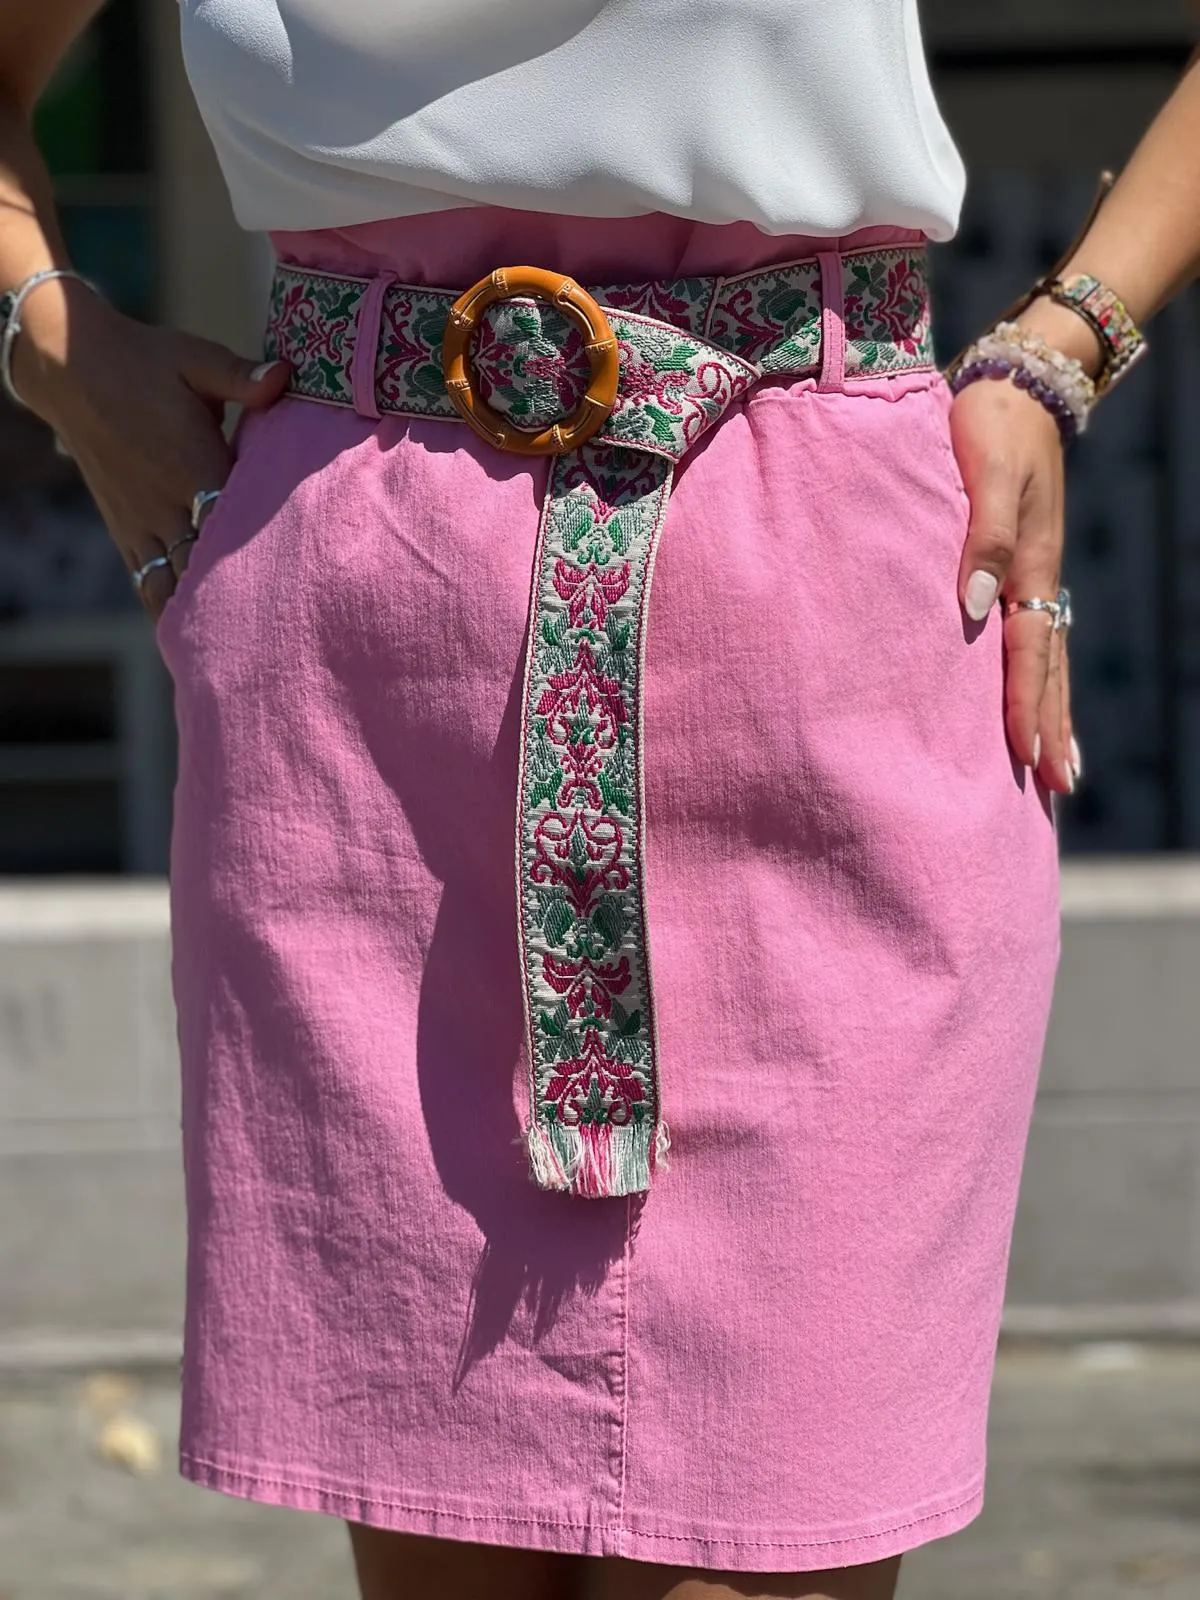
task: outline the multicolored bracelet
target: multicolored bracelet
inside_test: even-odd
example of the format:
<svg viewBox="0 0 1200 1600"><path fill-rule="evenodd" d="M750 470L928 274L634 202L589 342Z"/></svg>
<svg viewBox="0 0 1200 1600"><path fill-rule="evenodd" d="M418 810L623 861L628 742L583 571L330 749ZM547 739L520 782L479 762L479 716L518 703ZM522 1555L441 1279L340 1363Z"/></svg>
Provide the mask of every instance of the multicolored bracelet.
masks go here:
<svg viewBox="0 0 1200 1600"><path fill-rule="evenodd" d="M1078 273L1064 279L1062 274L1079 257L1099 213L1116 182L1113 171L1102 171L1094 199L1074 238L1051 267L1004 312L985 337L959 354L951 363L945 374L955 391L982 377L1008 377L1030 391L1055 415L1065 442L1084 429L1091 406L1146 353L1147 342L1117 295L1092 275ZM1102 345L1103 366L1093 381L1077 361L1064 368L1061 353L1037 348L1026 342L1033 337L1017 329L1021 337L1018 352L1010 347L989 357L980 353L987 339L995 334L1011 335L1017 319L1036 299L1047 296L1075 312L1087 322ZM1058 395L1073 419L1067 422L1049 396ZM1049 360L1049 370L1039 370L1037 362ZM1074 391L1074 398L1064 391L1064 382Z"/></svg>
<svg viewBox="0 0 1200 1600"><path fill-rule="evenodd" d="M962 352L947 372L947 379L954 394L980 379L1006 378L1035 398L1054 418L1064 446L1085 430L1088 417L1096 398L1096 386L1080 362L1051 346L1039 335L1010 322L1001 322Z"/></svg>
<svg viewBox="0 0 1200 1600"><path fill-rule="evenodd" d="M1088 274L1076 274L1065 280L1054 276L1043 284L1042 293L1076 313L1086 321L1100 340L1104 354L1104 364L1095 381L1096 396L1105 392L1143 356L1148 348L1146 340L1119 297L1098 279Z"/></svg>

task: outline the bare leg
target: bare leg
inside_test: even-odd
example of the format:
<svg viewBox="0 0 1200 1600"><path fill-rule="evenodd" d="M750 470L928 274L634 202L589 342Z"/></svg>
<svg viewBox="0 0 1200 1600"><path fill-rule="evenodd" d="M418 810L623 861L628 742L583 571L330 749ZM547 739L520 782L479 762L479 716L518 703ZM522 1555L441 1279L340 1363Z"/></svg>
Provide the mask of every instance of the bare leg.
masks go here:
<svg viewBox="0 0 1200 1600"><path fill-rule="evenodd" d="M897 1556L878 1562L857 1566L794 1574L724 1573L638 1562L617 1558L589 1558L577 1600L894 1600L901 1558Z"/></svg>
<svg viewBox="0 0 1200 1600"><path fill-rule="evenodd" d="M578 1600L581 1557L447 1540L382 1530L355 1523L348 1524L361 1600Z"/></svg>

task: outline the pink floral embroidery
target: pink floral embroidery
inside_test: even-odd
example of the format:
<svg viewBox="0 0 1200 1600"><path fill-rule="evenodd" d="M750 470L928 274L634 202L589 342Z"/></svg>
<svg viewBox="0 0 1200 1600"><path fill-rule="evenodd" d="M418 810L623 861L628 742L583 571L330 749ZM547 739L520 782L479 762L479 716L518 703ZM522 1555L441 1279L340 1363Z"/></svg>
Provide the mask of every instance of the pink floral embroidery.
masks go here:
<svg viewBox="0 0 1200 1600"><path fill-rule="evenodd" d="M683 421L685 438L689 446L695 443L704 431L718 420L732 401L751 387L751 381L749 373L730 369L726 365L713 361L701 363L695 374L695 384L685 396Z"/></svg>
<svg viewBox="0 0 1200 1600"><path fill-rule="evenodd" d="M689 366L660 367L642 356L625 341L620 341L622 368L622 400L628 403L643 403L653 401L678 413L681 408L681 397L691 378Z"/></svg>
<svg viewBox="0 0 1200 1600"><path fill-rule="evenodd" d="M592 644L585 638L580 640L574 665L568 671L549 676L548 685L534 708L534 717L545 717L547 733L554 743L567 744L578 735L577 730L584 726L595 745L607 749L615 743L619 727L628 717L620 682L599 672Z"/></svg>
<svg viewBox="0 0 1200 1600"><path fill-rule="evenodd" d="M849 376L932 366L927 292L923 258L912 253L882 250L849 255L843 258L844 294L844 322L847 341L846 370Z"/></svg>
<svg viewBox="0 0 1200 1600"><path fill-rule="evenodd" d="M585 957L575 962L557 959L547 952L543 958L543 971L547 981L556 992L563 994L571 1017L612 1018L614 1000L628 989L631 975L629 959L623 955L618 963L597 964Z"/></svg>
<svg viewBox="0 0 1200 1600"><path fill-rule="evenodd" d="M561 808L577 805L585 805L597 811L602 810L604 805L603 792L598 781L604 770L604 751L595 743L570 741L562 747L560 754L560 769L562 780L559 786L556 803Z"/></svg>
<svg viewBox="0 0 1200 1600"><path fill-rule="evenodd" d="M922 286L908 261L896 261L888 270L886 277L886 293L876 304L875 311L899 347L909 353L917 352L919 341L916 336L919 324L914 318L914 310L923 304Z"/></svg>
<svg viewBox="0 0 1200 1600"><path fill-rule="evenodd" d="M567 1126L586 1121L600 1121L620 1126L632 1122L639 1111L647 1110L647 1090L632 1066L607 1054L600 1032L595 1027L584 1030L582 1050L579 1055L565 1060L551 1075L545 1087L545 1101Z"/></svg>
<svg viewBox="0 0 1200 1600"><path fill-rule="evenodd" d="M610 524L620 505L632 498L656 493L661 480L661 469L658 462L641 455L631 456L628 450L603 446L593 442L586 452L576 452L576 459L564 458L561 464L564 490L584 490L594 502L596 521Z"/></svg>
<svg viewBox="0 0 1200 1600"><path fill-rule="evenodd" d="M560 558L554 563L553 584L560 597L568 602L568 622L573 629L584 626L587 619L597 630L604 627L609 608L623 597L630 584L630 568L627 562L617 567L602 567L591 561L581 567L573 566Z"/></svg>
<svg viewBox="0 0 1200 1600"><path fill-rule="evenodd" d="M610 286L595 292L601 303L607 307L655 319L696 334L702 333L704 317L711 291L709 281L693 278L643 284Z"/></svg>
<svg viewBox="0 0 1200 1600"><path fill-rule="evenodd" d="M709 320L708 336L746 360L760 365L764 371L784 370L802 372L816 365L819 356L820 322L819 269L815 261L794 266L772 269L723 284Z"/></svg>
<svg viewBox="0 0 1200 1600"><path fill-rule="evenodd" d="M472 364L481 397L521 425L541 426L573 412L587 385L589 367L580 332L560 314L533 301L519 300L496 305L484 316L475 339Z"/></svg>
<svg viewBox="0 0 1200 1600"><path fill-rule="evenodd" d="M533 883L553 883L563 891L578 916L588 916L597 897L607 892L621 892L630 886L630 872L620 859L625 843L622 828L612 818L591 816L581 809L571 814L552 811L540 818L534 832L534 861L529 870Z"/></svg>

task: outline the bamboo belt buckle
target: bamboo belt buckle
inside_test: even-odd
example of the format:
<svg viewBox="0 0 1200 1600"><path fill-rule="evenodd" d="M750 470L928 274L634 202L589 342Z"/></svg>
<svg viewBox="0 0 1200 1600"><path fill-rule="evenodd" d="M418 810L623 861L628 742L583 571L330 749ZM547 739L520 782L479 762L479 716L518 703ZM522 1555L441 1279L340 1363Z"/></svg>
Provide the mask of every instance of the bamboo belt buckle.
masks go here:
<svg viewBox="0 0 1200 1600"><path fill-rule="evenodd" d="M449 311L443 342L442 359L447 394L457 411L476 433L496 448L523 455L562 455L579 447L598 431L612 412L618 394L619 352L616 339L601 305L569 277L533 266L500 267L462 294ZM590 366L589 385L576 411L568 418L536 431L520 430L483 401L473 389L469 366L470 342L484 312L494 303L520 296L531 296L553 303L582 333Z"/></svg>

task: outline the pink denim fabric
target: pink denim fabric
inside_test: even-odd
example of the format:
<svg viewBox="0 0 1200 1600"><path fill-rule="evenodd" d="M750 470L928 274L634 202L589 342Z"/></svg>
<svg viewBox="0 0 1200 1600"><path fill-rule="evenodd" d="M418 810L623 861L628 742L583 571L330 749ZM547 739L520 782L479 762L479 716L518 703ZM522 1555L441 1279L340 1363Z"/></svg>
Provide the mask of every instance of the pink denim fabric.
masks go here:
<svg viewBox="0 0 1200 1600"><path fill-rule="evenodd" d="M834 357L820 381L776 382L737 404L680 468L653 581L646 676L648 906L672 1164L644 1199L588 1200L534 1189L518 1139L525 1087L512 868L520 676L544 463L498 454L457 424L370 417L290 398L242 425L235 470L159 628L176 689L181 751L172 862L174 973L183 1067L189 1250L181 1470L194 1481L238 1495L445 1538L734 1570L809 1570L874 1561L959 1529L981 1508L989 1392L1017 1191L1058 951L1056 840L1048 797L1012 759L1003 734L1001 620L970 624L955 598L967 505L949 444L947 388L931 375L842 386ZM532 260L595 281L739 269L834 248L838 241L782 240L655 217L603 223L476 210L275 241L289 260L463 287L497 264Z"/></svg>

